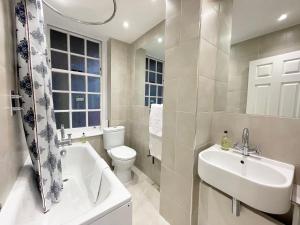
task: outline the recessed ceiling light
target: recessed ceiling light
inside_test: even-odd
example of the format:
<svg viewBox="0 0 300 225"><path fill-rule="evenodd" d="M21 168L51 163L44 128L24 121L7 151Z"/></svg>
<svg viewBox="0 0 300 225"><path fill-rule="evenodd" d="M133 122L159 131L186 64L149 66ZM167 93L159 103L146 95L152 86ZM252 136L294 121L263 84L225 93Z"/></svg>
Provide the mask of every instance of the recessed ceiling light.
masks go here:
<svg viewBox="0 0 300 225"><path fill-rule="evenodd" d="M283 20L287 19L287 14L283 14L276 20L280 21L284 21Z"/></svg>
<svg viewBox="0 0 300 225"><path fill-rule="evenodd" d="M127 29L128 27L129 29L129 23L126 21L123 22L123 27Z"/></svg>
<svg viewBox="0 0 300 225"><path fill-rule="evenodd" d="M161 37L160 37L157 39L158 43L162 43L163 42L163 38Z"/></svg>

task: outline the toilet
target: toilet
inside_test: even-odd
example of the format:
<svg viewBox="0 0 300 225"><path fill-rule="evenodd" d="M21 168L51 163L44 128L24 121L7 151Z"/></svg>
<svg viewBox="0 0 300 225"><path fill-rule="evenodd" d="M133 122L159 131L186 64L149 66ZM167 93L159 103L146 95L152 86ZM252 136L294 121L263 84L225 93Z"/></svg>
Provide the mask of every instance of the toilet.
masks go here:
<svg viewBox="0 0 300 225"><path fill-rule="evenodd" d="M132 167L134 163L136 156L136 151L133 149L124 145L125 130L125 126L119 126L115 127L103 128L103 135L104 147L108 153L112 160L112 164L114 167L114 172L118 178L119 178L122 183L127 183L132 179L131 170Z"/></svg>

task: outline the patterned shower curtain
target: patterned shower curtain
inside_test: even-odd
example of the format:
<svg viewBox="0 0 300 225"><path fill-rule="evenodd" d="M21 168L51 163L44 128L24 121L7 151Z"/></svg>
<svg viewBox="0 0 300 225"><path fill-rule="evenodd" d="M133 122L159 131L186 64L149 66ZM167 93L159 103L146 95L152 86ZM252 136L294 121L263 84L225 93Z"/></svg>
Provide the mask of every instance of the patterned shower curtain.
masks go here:
<svg viewBox="0 0 300 225"><path fill-rule="evenodd" d="M44 30L44 21L42 0L15 0L16 29L17 47L17 73L19 84L19 94L22 96L21 105L23 109L22 114L24 131L31 159L42 201L43 212L47 212L51 207L52 203L59 202L63 185L61 176L62 170L57 138L55 118L53 108L52 92L51 85L47 51L46 36Z"/></svg>

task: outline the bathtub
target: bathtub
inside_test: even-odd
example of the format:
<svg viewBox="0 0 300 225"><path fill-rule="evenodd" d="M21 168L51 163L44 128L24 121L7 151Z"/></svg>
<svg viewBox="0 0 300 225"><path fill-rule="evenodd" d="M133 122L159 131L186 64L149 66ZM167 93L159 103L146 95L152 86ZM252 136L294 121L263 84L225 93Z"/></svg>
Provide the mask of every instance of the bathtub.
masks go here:
<svg viewBox="0 0 300 225"><path fill-rule="evenodd" d="M77 142L71 146L65 147L67 154L62 160L63 170L64 187L60 203L54 204L50 211L44 214L41 205L41 199L36 187L33 178L33 172L30 165L30 159L28 159L21 171L0 213L0 224L3 225L132 225L132 210L131 195L119 180L115 176L107 164L96 152L89 143L82 144Z"/></svg>

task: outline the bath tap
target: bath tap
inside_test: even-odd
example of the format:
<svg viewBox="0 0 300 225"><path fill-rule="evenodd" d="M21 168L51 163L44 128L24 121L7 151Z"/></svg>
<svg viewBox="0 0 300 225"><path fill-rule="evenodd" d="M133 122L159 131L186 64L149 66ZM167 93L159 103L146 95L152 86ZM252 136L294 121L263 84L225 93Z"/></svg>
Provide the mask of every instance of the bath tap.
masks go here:
<svg viewBox="0 0 300 225"><path fill-rule="evenodd" d="M241 154L245 156L250 156L248 155L253 154L260 155L261 153L261 152L257 146L253 148L250 148L249 141L249 130L248 128L244 128L242 134L242 142L241 144L237 143L233 146L234 151Z"/></svg>
<svg viewBox="0 0 300 225"><path fill-rule="evenodd" d="M64 124L61 124L61 130L60 128L61 136L61 140L59 142L59 146L65 147L63 146L67 145L72 145L72 134L68 134L67 133L68 137L66 140L65 135Z"/></svg>

